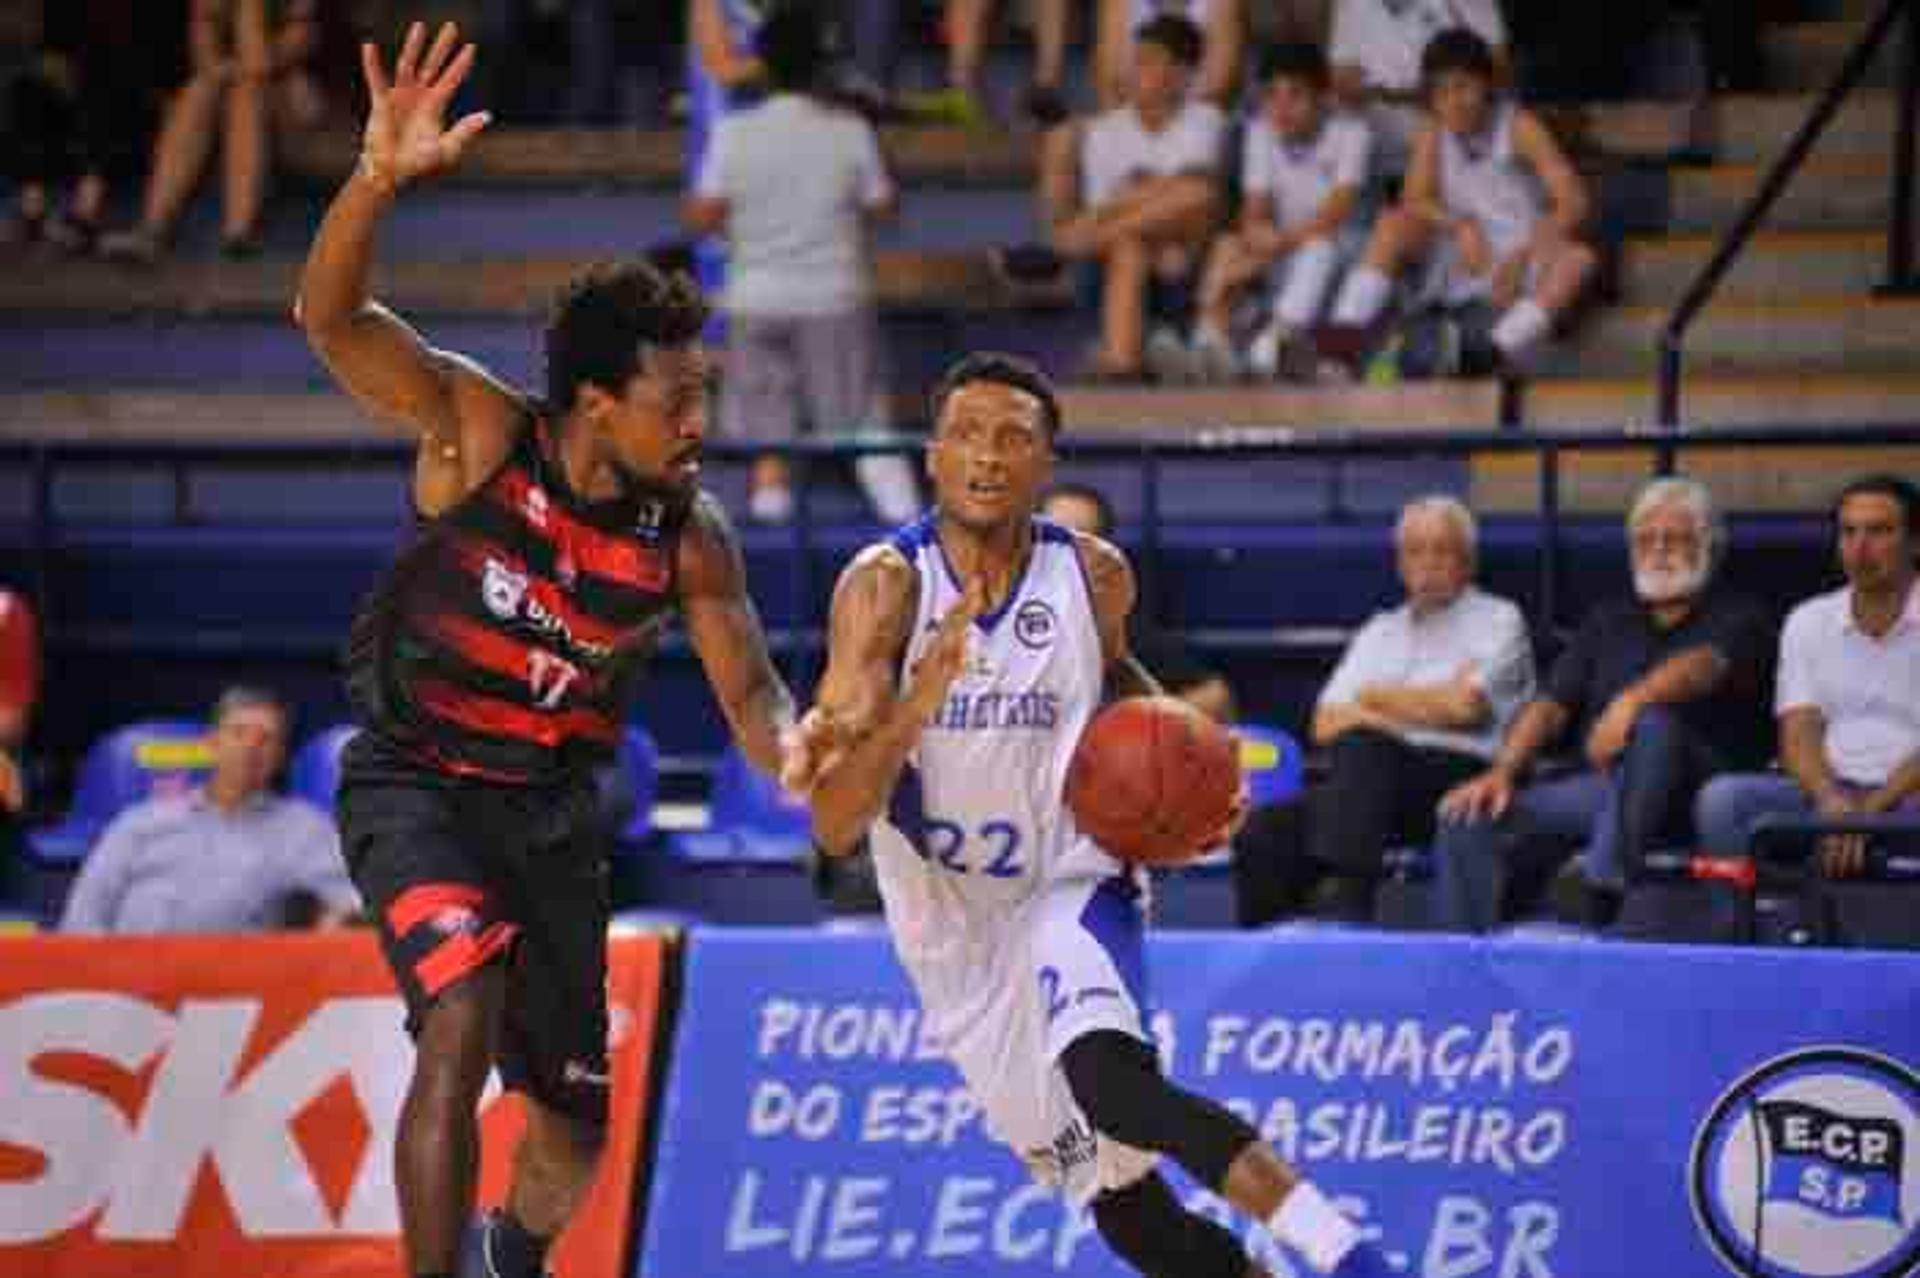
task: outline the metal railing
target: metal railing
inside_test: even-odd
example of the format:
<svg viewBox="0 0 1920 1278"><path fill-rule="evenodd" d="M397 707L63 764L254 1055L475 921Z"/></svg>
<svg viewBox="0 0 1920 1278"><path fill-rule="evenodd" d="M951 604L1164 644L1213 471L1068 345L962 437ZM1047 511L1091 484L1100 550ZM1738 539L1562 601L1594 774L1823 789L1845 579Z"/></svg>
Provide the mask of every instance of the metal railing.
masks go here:
<svg viewBox="0 0 1920 1278"><path fill-rule="evenodd" d="M1161 555L1167 528L1164 494L1168 464L1205 459L1423 459L1531 455L1536 461L1539 489L1535 621L1549 628L1562 620L1562 552L1566 535L1561 464L1568 455L1590 451L1647 450L1651 474L1661 453L1676 443L1667 432L1630 429L1416 431L1314 431L1285 428L1217 428L1174 437L1146 436L1126 441L1063 438L1060 452L1067 461L1130 461L1140 469L1141 513L1135 536L1141 605L1149 617L1162 620ZM185 444L0 441L0 470L31 475L28 535L34 548L34 591L46 625L59 629L50 578L60 545L61 523L54 498L56 478L66 472L117 466L162 469L172 479L174 526L201 523L194 506L192 477L197 471L291 466L335 473L348 468L404 471L413 452L404 442ZM806 633L823 615L831 582L816 581L814 551L822 543L823 527L809 497L809 469L871 453L918 453L922 441L900 437L892 440L815 440L765 448L715 441L708 451L718 461L745 461L767 452L784 453L795 467L797 515L783 533L794 555L784 585L796 633ZM1713 427L1684 435L1677 444L1692 452L1758 447L1815 448L1920 445L1920 423L1863 426L1833 423L1774 427ZM1336 494L1329 494L1327 521L1353 521Z"/></svg>
<svg viewBox="0 0 1920 1278"><path fill-rule="evenodd" d="M1913 260L1916 108L1920 106L1920 0L1885 0L1788 144L1770 166L1732 226L1721 235L1709 260L1700 268L1663 326L1659 339L1658 425L1670 432L1680 430L1684 346L1687 332L1800 168L1841 105L1865 77L1873 59L1901 19L1906 19L1897 104L1897 117L1886 260L1886 278L1876 292L1882 296L1914 294L1917 283Z"/></svg>

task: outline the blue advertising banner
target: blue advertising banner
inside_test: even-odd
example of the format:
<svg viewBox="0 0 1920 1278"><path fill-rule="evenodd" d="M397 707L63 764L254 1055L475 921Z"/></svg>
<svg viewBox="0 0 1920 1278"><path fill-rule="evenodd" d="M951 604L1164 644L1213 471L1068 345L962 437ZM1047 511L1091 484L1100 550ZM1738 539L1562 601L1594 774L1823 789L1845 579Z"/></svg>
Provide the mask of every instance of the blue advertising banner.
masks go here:
<svg viewBox="0 0 1920 1278"><path fill-rule="evenodd" d="M1426 1278L1885 1278L1912 1270L1920 1246L1920 956L1332 934L1155 934L1147 946L1154 1032L1174 1078L1231 1106L1372 1231L1397 1271ZM782 1275L1121 1275L1088 1218L1029 1180L1021 1163L986 1136L978 1109L922 1030L916 1002L882 935L697 930L691 943L638 1272L646 1278L778 1278ZM1274 1278L1306 1278L1306 1264L1178 1176L1188 1201L1233 1224Z"/></svg>

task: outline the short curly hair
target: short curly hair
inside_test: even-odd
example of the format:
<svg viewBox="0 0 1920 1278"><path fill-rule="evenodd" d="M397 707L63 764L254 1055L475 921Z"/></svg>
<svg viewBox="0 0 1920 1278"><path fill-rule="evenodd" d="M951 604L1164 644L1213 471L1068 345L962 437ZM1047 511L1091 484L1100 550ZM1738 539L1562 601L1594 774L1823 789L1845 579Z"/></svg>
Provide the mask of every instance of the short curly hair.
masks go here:
<svg viewBox="0 0 1920 1278"><path fill-rule="evenodd" d="M984 351L967 354L949 368L936 386L930 398L932 420L937 428L946 401L963 386L978 382L994 382L1034 396L1041 406L1043 426L1050 441L1057 438L1062 428L1062 416L1057 394L1049 378L1034 363L1019 356L1000 352Z"/></svg>
<svg viewBox="0 0 1920 1278"><path fill-rule="evenodd" d="M581 385L592 384L617 395L638 370L642 346L670 348L689 345L702 333L710 308L693 280L681 272L667 272L642 259L593 266L571 280L555 297L546 329L546 401L552 411L563 413L573 408Z"/></svg>

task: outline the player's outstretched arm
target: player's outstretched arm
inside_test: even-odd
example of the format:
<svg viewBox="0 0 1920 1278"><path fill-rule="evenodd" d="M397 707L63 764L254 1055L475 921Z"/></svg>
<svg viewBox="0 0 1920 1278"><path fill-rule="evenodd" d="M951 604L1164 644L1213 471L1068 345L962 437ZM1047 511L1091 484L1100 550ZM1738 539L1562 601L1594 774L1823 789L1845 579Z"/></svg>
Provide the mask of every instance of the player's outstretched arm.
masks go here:
<svg viewBox="0 0 1920 1278"><path fill-rule="evenodd" d="M459 478L491 467L494 449L474 445L503 437L520 412L515 397L471 363L432 348L412 328L369 296L369 274L378 221L408 184L452 166L490 118L484 113L470 114L449 127L443 123L448 103L474 64L474 46L460 46L456 27L444 24L429 47L424 26L416 22L409 31L389 81L376 49L363 45L361 62L371 105L359 164L331 205L312 246L302 274L294 312L314 350L339 383L374 414L420 432L423 444L417 487L428 514L466 491Z"/></svg>
<svg viewBox="0 0 1920 1278"><path fill-rule="evenodd" d="M918 586L914 568L897 550L884 545L864 551L842 572L831 607L828 666L813 707L803 721L799 745L785 781L809 795L815 843L828 855L842 855L854 849L884 808L926 723L935 715L964 664L968 630L985 605L985 581L972 582L965 598L944 617L903 688L896 672L910 637Z"/></svg>
<svg viewBox="0 0 1920 1278"><path fill-rule="evenodd" d="M1103 538L1090 534L1075 532L1076 549L1085 570L1101 640L1105 665L1105 694L1109 699L1162 694L1163 688L1132 652L1128 628L1137 597L1135 577L1124 552Z"/></svg>
<svg viewBox="0 0 1920 1278"><path fill-rule="evenodd" d="M746 589L745 570L737 539L719 503L704 493L697 498L677 550L680 603L688 634L735 738L754 765L770 775L782 768L782 741L794 728L793 697L771 661L763 628Z"/></svg>

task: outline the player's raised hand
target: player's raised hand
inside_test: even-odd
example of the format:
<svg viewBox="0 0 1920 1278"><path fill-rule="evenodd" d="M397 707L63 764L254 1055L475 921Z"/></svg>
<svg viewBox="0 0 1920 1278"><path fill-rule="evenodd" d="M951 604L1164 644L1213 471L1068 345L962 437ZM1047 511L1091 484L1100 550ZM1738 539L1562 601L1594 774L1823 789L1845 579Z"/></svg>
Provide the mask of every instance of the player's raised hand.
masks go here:
<svg viewBox="0 0 1920 1278"><path fill-rule="evenodd" d="M410 27L389 81L376 48L370 43L362 45L363 72L371 105L363 141L362 172L397 188L417 178L449 168L457 162L471 140L491 122L487 111L468 114L450 127L444 123L449 102L472 68L476 48L470 43L461 46L456 25L444 23L428 48L424 24L417 22Z"/></svg>
<svg viewBox="0 0 1920 1278"><path fill-rule="evenodd" d="M984 576L977 576L970 581L962 598L955 603L942 618L933 637L914 666L906 696L923 715L930 716L939 708L952 684L964 668L973 621L986 611L988 592Z"/></svg>

